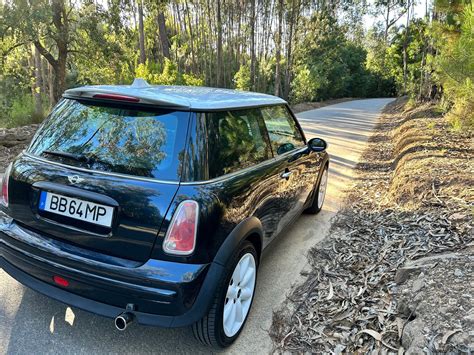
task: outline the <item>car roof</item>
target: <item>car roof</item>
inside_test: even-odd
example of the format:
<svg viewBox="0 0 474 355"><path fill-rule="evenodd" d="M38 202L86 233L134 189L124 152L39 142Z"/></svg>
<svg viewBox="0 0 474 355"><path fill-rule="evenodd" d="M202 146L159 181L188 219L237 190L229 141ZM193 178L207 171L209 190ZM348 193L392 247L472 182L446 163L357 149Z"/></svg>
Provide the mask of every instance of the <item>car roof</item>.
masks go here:
<svg viewBox="0 0 474 355"><path fill-rule="evenodd" d="M85 86L66 90L63 96L73 98L92 98L97 94L111 94L129 96L140 100L140 103L157 105L171 108L204 111L210 111L256 107L268 105L286 104L285 100L275 96L259 93L227 89L206 87L188 86L178 86L150 85L142 79L136 79L132 85L103 85Z"/></svg>

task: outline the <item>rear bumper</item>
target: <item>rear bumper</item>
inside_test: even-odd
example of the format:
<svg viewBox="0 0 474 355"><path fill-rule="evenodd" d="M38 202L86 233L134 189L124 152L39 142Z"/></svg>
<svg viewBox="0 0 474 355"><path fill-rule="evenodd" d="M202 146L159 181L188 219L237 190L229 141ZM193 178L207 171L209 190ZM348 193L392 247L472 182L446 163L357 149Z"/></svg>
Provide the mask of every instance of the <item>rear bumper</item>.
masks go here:
<svg viewBox="0 0 474 355"><path fill-rule="evenodd" d="M223 270L221 265L214 263L204 265L188 264L151 260L141 265L123 259L111 258L103 259L103 255L76 247L42 236L7 219L0 214L0 267L21 283L39 292L64 303L103 316L114 318L125 310L127 304L134 304L136 321L140 324L167 327L177 327L189 325L202 318L207 312L216 290L217 283ZM56 285L53 280L55 274L69 280L69 286L65 288Z"/></svg>

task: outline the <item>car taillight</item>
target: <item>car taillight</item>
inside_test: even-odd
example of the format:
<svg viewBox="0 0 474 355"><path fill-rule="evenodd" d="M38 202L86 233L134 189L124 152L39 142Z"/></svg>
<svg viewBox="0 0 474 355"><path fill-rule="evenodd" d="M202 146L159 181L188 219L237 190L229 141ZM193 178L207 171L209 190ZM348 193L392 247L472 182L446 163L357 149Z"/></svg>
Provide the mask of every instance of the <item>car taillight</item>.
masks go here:
<svg viewBox="0 0 474 355"><path fill-rule="evenodd" d="M190 255L194 250L196 242L196 237L198 218L198 205L197 201L187 200L180 203L172 219L163 243L163 248L166 253L180 255Z"/></svg>
<svg viewBox="0 0 474 355"><path fill-rule="evenodd" d="M7 168L2 179L1 186L1 194L0 203L6 207L8 207L9 199L8 187L9 181L9 176L12 164L10 164Z"/></svg>

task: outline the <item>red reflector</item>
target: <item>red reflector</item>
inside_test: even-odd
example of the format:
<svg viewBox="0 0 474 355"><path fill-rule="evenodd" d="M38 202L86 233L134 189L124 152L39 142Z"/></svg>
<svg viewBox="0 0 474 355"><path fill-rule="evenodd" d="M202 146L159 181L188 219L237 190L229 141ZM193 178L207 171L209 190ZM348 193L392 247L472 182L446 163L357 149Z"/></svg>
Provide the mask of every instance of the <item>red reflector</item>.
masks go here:
<svg viewBox="0 0 474 355"><path fill-rule="evenodd" d="M113 94L96 94L92 97L94 98L103 99L114 100L132 102L137 102L141 101L137 98L123 95Z"/></svg>
<svg viewBox="0 0 474 355"><path fill-rule="evenodd" d="M59 276L54 276L53 279L55 283L63 287L68 287L69 285L69 281Z"/></svg>

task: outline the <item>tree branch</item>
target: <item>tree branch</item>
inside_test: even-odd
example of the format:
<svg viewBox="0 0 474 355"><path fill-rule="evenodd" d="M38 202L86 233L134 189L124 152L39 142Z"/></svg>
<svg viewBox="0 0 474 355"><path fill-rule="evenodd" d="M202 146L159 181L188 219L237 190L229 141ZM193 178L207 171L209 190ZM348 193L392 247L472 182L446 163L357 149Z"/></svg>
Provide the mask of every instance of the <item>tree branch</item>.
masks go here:
<svg viewBox="0 0 474 355"><path fill-rule="evenodd" d="M407 10L405 9L403 10L398 14L389 22L388 27L389 28L395 24L400 18L406 14Z"/></svg>
<svg viewBox="0 0 474 355"><path fill-rule="evenodd" d="M2 52L2 57L4 57L6 56L15 49L28 43L28 42L24 41L26 42L20 42L15 44L7 49L3 51Z"/></svg>
<svg viewBox="0 0 474 355"><path fill-rule="evenodd" d="M58 65L57 61L52 55L39 41L40 40L37 40L33 42L35 46L38 50L41 55L46 58L46 60L50 63L53 68L57 66Z"/></svg>

